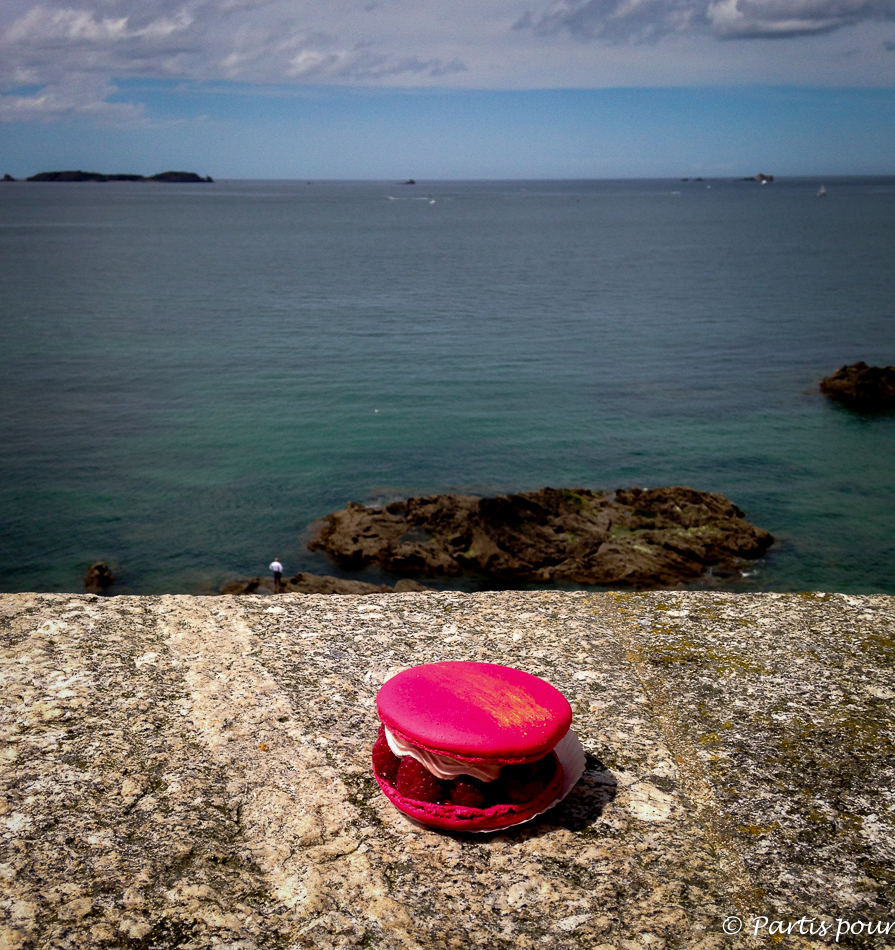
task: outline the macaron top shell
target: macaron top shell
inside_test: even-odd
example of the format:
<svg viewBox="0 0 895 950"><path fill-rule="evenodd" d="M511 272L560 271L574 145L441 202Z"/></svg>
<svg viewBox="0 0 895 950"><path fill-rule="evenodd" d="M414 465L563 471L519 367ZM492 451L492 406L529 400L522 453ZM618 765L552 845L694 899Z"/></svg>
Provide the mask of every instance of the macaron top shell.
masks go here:
<svg viewBox="0 0 895 950"><path fill-rule="evenodd" d="M572 713L568 702L560 692L540 678L522 671L495 664L462 661L428 664L406 670L384 683L377 696L377 708L381 721L395 734L426 751L472 762L524 763L537 760L553 749L570 729Z"/></svg>

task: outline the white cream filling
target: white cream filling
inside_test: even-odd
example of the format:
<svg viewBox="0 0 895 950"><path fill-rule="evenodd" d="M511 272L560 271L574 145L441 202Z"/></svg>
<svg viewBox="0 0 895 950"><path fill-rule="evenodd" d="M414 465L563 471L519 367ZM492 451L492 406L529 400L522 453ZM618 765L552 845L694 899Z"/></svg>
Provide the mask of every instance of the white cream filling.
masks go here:
<svg viewBox="0 0 895 950"><path fill-rule="evenodd" d="M383 727L389 747L396 756L403 757L409 755L418 761L440 780L452 780L463 774L471 776L485 782L493 782L498 778L502 768L502 764L488 765L466 762L420 749L393 735L388 728Z"/></svg>

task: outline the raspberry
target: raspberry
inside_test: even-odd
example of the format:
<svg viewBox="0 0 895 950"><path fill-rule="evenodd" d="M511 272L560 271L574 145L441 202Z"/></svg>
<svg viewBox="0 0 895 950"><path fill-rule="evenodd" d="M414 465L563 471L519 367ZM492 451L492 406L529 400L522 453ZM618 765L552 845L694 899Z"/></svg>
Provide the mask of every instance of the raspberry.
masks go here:
<svg viewBox="0 0 895 950"><path fill-rule="evenodd" d="M396 781L401 762L401 758L395 755L389 746L385 737L384 731L381 727L372 751L372 757L374 772L394 786Z"/></svg>
<svg viewBox="0 0 895 950"><path fill-rule="evenodd" d="M486 794L482 783L470 776L460 775L453 783L450 792L450 804L478 808L482 807L486 799Z"/></svg>
<svg viewBox="0 0 895 950"><path fill-rule="evenodd" d="M397 788L400 794L406 797L420 802L435 803L443 800L444 796L441 783L420 763L410 756L406 756L401 759L397 777Z"/></svg>
<svg viewBox="0 0 895 950"><path fill-rule="evenodd" d="M536 797L543 790L544 784L540 771L535 764L505 765L499 779L501 785L502 799L514 803L524 803Z"/></svg>
<svg viewBox="0 0 895 950"><path fill-rule="evenodd" d="M534 763L540 774L545 788L548 785L553 777L556 770L556 757L549 752L546 756Z"/></svg>

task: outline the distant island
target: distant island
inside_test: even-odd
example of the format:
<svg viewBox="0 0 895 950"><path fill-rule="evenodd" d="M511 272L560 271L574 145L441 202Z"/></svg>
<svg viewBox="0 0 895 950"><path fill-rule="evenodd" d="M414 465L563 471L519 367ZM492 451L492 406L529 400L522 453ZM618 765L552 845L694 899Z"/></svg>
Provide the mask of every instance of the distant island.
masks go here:
<svg viewBox="0 0 895 950"><path fill-rule="evenodd" d="M203 177L193 172L175 171L167 171L148 177L135 174L107 174L76 170L42 172L25 179L29 182L105 182L114 181L180 183L213 183L213 178L209 176ZM14 180L10 176L6 176L5 181Z"/></svg>

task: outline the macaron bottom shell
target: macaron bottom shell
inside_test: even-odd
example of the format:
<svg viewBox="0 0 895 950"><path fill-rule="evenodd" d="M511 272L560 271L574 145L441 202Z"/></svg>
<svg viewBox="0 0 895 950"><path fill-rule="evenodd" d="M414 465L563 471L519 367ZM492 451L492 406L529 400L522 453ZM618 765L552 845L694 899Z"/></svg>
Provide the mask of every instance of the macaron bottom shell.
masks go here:
<svg viewBox="0 0 895 950"><path fill-rule="evenodd" d="M502 802L483 809L462 805L426 802L406 797L374 768L374 775L383 793L399 810L416 821L429 826L447 830L485 831L502 829L531 819L546 809L557 799L564 783L564 770L555 753L549 753L555 764L552 775L538 795L530 800L520 803Z"/></svg>

